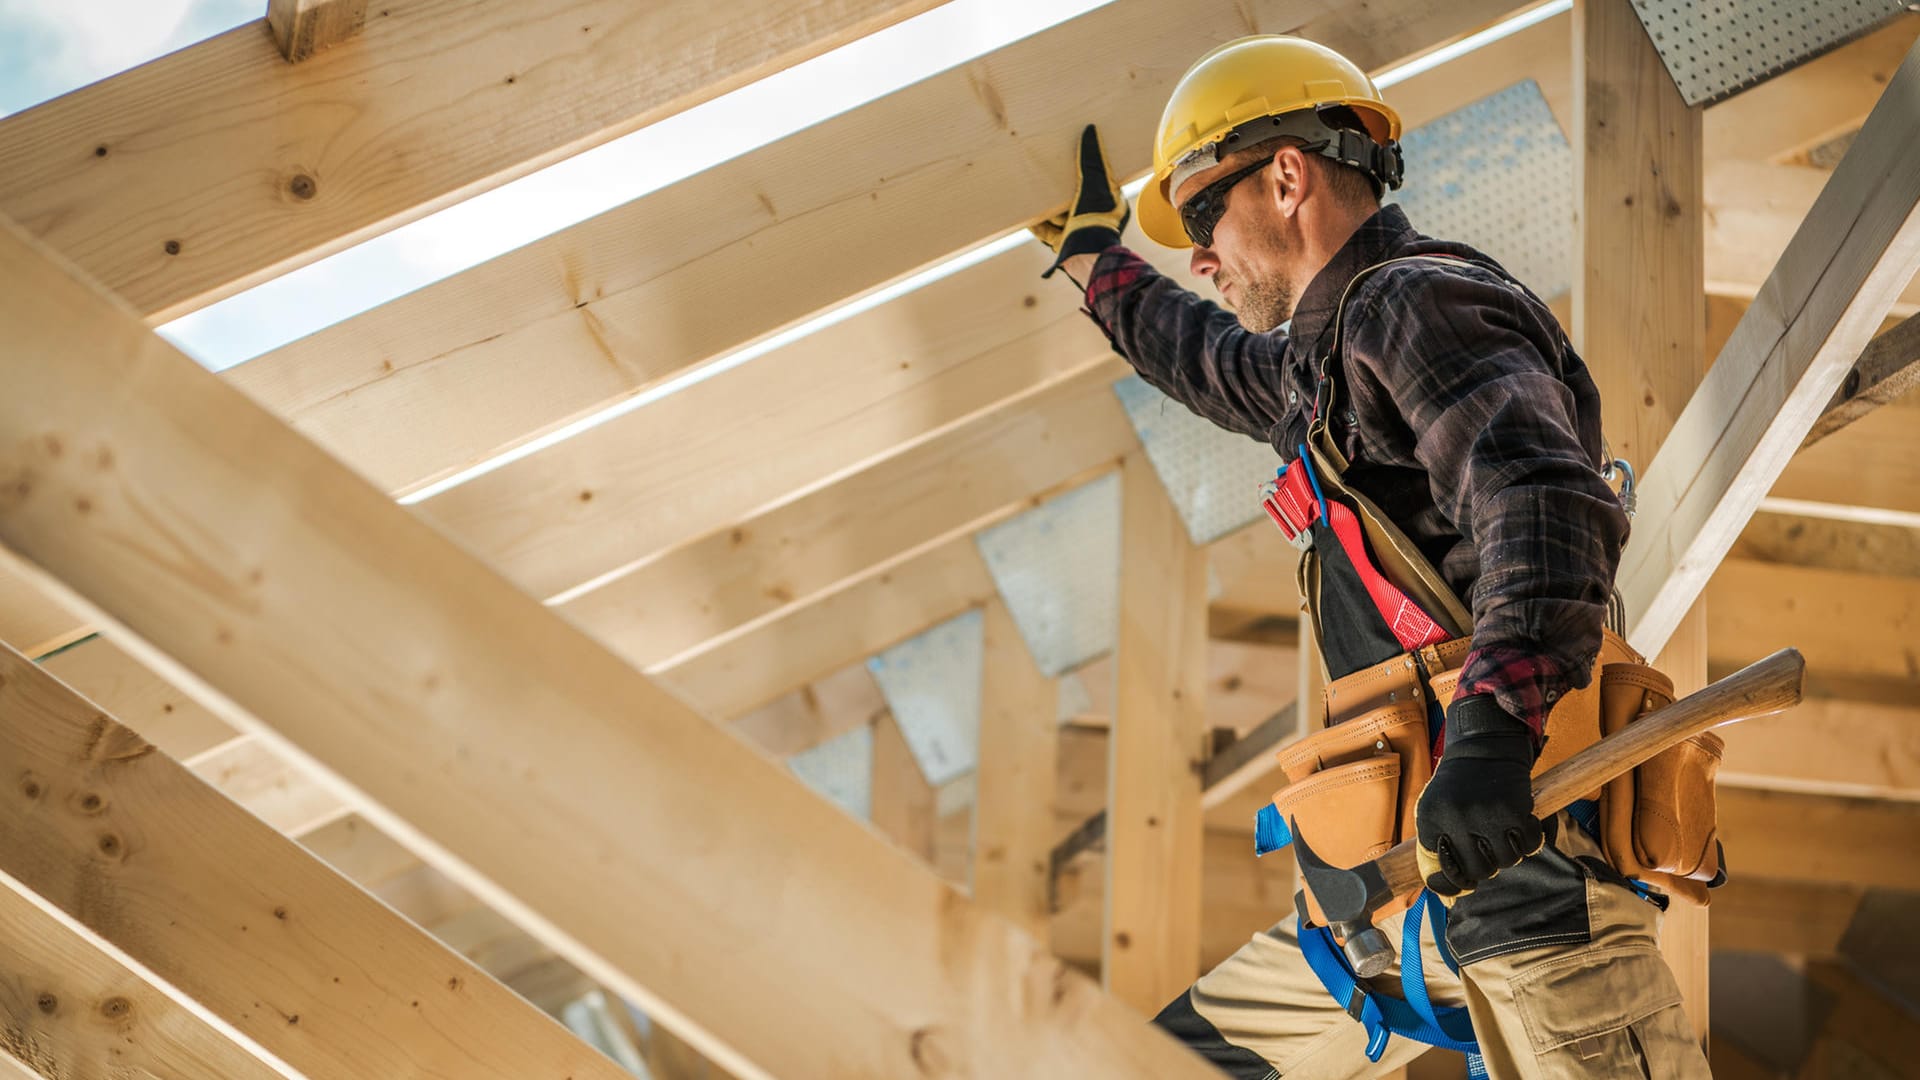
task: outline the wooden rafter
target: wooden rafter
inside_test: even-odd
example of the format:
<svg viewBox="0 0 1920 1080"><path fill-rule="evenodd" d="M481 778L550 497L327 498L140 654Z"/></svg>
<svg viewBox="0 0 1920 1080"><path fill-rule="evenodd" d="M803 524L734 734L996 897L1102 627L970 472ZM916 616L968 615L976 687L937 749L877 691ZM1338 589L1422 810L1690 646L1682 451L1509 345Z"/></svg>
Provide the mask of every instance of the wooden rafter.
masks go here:
<svg viewBox="0 0 1920 1080"><path fill-rule="evenodd" d="M619 1073L563 1029L390 911L16 652L0 647L0 754L12 771L8 798L0 799L0 872L147 969L273 1056L312 1078L457 1073L476 1077L589 1076L611 1080Z"/></svg>
<svg viewBox="0 0 1920 1080"><path fill-rule="evenodd" d="M1920 141L1910 137L1920 118L1920 47L1913 49L1774 269L1646 473L1633 540L1625 552L1619 580L1632 622L1631 639L1644 651L1653 651L1665 641L1817 418L1920 262Z"/></svg>
<svg viewBox="0 0 1920 1080"><path fill-rule="evenodd" d="M1122 172L1145 171L1150 131L1179 72L1206 48L1249 31L1302 28L1370 67L1383 65L1499 18L1516 0L1405 0L1345 16L1323 33L1311 20L1342 7L1331 0L1201 0L1170 21L1157 0L1121 0L937 75L239 367L232 375L238 384L381 484L399 492L453 471L704 361L1027 222L1073 187L1072 140L1084 123L1099 122ZM752 296L722 318L688 317L723 296ZM1030 279L1001 296L1040 291L1043 284ZM1061 94L1068 84L1099 89L1098 93Z"/></svg>
<svg viewBox="0 0 1920 1080"><path fill-rule="evenodd" d="M268 732L349 787L368 812L505 914L654 1015L699 1034L704 1050L747 1072L1014 1075L1196 1076L1203 1067L998 918L989 916L691 710L158 338L10 224L0 235L0 326L9 342L0 370L16 392L0 399L0 542L57 580L71 603L89 609L236 722ZM733 965L750 942L757 978L740 980Z"/></svg>
<svg viewBox="0 0 1920 1080"><path fill-rule="evenodd" d="M365 26L368 0L268 0L267 22L283 57L290 62L300 62L359 33Z"/></svg>
<svg viewBox="0 0 1920 1080"><path fill-rule="evenodd" d="M687 0L636 5L618 0L568 0L532 8L506 0L473 0L459 5L393 2L371 10L372 23L358 42L291 67L259 24L249 25L0 121L0 210L49 243L152 321L161 322L661 118L935 5L939 0L776 0L771 5Z"/></svg>
<svg viewBox="0 0 1920 1080"><path fill-rule="evenodd" d="M1802 442L1803 449L1861 418L1870 412L1920 387L1920 315L1906 317L1899 325L1874 337L1842 380L1839 388Z"/></svg>

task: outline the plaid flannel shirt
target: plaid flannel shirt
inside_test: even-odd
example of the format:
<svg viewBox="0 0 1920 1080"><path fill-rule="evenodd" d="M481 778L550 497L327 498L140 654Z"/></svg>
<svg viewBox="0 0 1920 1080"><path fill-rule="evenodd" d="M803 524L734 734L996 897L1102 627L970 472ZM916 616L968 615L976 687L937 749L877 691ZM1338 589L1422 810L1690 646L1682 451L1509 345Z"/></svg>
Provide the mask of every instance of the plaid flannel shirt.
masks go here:
<svg viewBox="0 0 1920 1080"><path fill-rule="evenodd" d="M1601 441L1598 390L1546 305L1505 275L1493 260L1472 248L1421 236L1397 206L1386 207L1363 224L1300 296L1291 324L1271 333L1251 334L1225 309L1190 293L1121 246L1100 254L1087 289L1088 312L1144 379L1216 425L1272 444L1285 459L1306 439L1318 370L1341 293L1360 270L1386 259L1421 253L1454 259L1397 264L1372 273L1348 298L1338 402L1328 430L1352 464L1345 478L1402 528L1472 611L1474 648L1465 662L1456 696L1487 694L1539 734L1554 700L1589 681L1628 524L1617 497L1597 473Z"/></svg>

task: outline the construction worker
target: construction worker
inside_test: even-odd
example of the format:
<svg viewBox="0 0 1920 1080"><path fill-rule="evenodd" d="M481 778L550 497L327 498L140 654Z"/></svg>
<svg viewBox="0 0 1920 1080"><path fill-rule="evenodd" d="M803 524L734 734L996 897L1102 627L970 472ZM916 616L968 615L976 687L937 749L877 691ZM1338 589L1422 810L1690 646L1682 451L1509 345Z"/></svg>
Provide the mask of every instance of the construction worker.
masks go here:
<svg viewBox="0 0 1920 1080"><path fill-rule="evenodd" d="M1477 249L1424 236L1380 196L1400 183L1399 119L1364 72L1334 51L1300 38L1258 35L1210 51L1177 84L1155 137L1153 173L1138 203L1141 229L1162 246L1191 249L1190 268L1219 292L1220 304L1190 293L1119 242L1130 213L1091 126L1079 146L1080 184L1068 211L1034 229L1084 294L1088 313L1144 379L1216 425L1272 444L1284 460L1340 461L1338 481L1376 506L1470 610L1470 640L1414 817L1428 888L1449 901L1444 940L1416 949L1433 1012L1471 1019L1471 1038L1414 1037L1479 1051L1473 1065L1492 1077L1707 1077L1708 1068L1655 939L1665 897L1616 873L1589 832L1567 814L1535 818L1529 783L1553 703L1590 682L1628 521L1602 474L1598 391L1547 306ZM1154 1021L1232 1077L1364 1077L1391 1069L1427 1050L1365 1002L1420 994L1391 975L1338 989L1310 965L1297 913L1262 933L1165 1007ZM1314 616L1329 674L1338 679L1380 655L1352 611L1323 595ZM1427 901L1376 925L1398 943L1405 920L1441 906Z"/></svg>

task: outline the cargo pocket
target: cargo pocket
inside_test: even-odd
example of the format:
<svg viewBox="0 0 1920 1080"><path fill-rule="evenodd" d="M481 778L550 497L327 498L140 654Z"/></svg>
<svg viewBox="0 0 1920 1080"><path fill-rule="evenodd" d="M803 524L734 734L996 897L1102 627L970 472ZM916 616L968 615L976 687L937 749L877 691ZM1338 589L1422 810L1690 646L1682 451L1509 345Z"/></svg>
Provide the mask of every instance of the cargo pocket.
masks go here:
<svg viewBox="0 0 1920 1080"><path fill-rule="evenodd" d="M1682 1009L1680 992L1655 945L1637 943L1564 955L1509 977L1509 986L1542 1080L1599 1076L1661 1078L1706 1076L1706 1064Z"/></svg>

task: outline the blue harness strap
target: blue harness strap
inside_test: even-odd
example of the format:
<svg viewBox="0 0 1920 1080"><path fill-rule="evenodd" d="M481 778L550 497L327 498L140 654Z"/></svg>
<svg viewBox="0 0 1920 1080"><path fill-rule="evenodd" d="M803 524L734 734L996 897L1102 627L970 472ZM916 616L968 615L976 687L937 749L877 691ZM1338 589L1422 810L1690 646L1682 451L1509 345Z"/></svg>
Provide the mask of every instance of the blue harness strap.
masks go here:
<svg viewBox="0 0 1920 1080"><path fill-rule="evenodd" d="M1420 938L1429 912L1439 950L1450 969L1458 972L1458 965L1445 942L1445 908L1434 894L1424 891L1404 919L1401 958L1402 999L1370 991L1354 975L1329 927L1303 927L1298 933L1302 954L1331 996L1365 1027L1368 1037L1366 1052L1370 1061L1379 1061L1394 1034L1425 1044L1460 1051L1468 1056L1469 1076L1477 1080L1486 1076L1466 1008L1435 1007L1426 988Z"/></svg>

